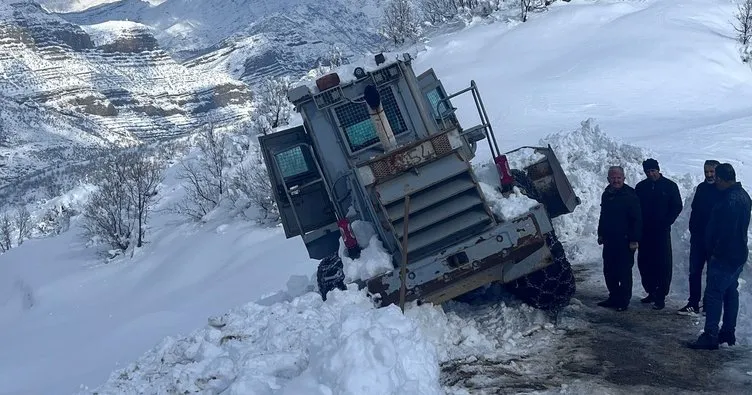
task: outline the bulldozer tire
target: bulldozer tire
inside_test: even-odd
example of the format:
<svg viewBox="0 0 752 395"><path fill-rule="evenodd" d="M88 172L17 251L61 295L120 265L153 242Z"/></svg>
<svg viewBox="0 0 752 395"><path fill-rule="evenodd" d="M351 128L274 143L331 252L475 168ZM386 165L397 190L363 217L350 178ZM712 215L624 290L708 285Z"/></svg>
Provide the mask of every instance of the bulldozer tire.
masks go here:
<svg viewBox="0 0 752 395"><path fill-rule="evenodd" d="M540 194L535 186L533 182L527 175L524 171L516 169L511 169L510 172L514 180L514 186L517 186L521 191L524 194L530 198L542 203Z"/></svg>
<svg viewBox="0 0 752 395"><path fill-rule="evenodd" d="M341 258L335 253L321 260L318 266L317 273L317 280L319 291L324 301L328 292L336 288L341 290L345 290L347 289L344 283L344 277L343 264Z"/></svg>
<svg viewBox="0 0 752 395"><path fill-rule="evenodd" d="M554 311L560 310L568 304L576 289L575 278L570 263L567 258L563 247L553 231L546 235L546 242L552 254L553 263L545 268L519 278L505 285L508 291L524 302L541 310Z"/></svg>

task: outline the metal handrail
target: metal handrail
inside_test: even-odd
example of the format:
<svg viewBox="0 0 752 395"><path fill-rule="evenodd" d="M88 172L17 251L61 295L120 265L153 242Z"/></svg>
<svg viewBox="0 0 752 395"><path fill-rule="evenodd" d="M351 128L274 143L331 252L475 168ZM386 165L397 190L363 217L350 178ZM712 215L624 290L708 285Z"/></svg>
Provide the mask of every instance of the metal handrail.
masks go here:
<svg viewBox="0 0 752 395"><path fill-rule="evenodd" d="M447 107L450 99L456 97L469 91L472 91L473 97L481 122L479 126L483 126L484 132L489 145L489 148L493 157L498 157L501 153L496 140L495 135L476 84L474 80L471 79L470 86L454 93L438 101L436 105L436 113L441 114L439 110L440 103L447 103ZM447 129L446 117L442 117L442 128Z"/></svg>

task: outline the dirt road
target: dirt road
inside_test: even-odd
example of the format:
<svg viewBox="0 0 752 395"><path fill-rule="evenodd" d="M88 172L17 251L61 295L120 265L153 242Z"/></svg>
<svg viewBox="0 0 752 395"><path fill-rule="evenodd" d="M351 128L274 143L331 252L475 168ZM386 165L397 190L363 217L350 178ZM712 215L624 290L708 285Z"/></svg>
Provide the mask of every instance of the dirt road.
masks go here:
<svg viewBox="0 0 752 395"><path fill-rule="evenodd" d="M451 361L442 365L442 381L448 393L493 394L543 393L602 394L701 394L708 393L741 394L752 392L752 362L752 347L747 345L725 346L716 351L697 351L686 348L684 343L696 338L702 328L704 317L684 317L675 313L684 301L668 301L666 309L657 312L639 302L639 294L634 295L629 311L619 312L599 307L595 304L604 297L604 288L579 285L573 303L559 315L555 328L537 331L524 338L514 354L500 353L498 357L485 357ZM493 319L494 309L491 305L464 314L473 314L476 321ZM577 271L578 284L590 283L589 279L598 274L580 267Z"/></svg>

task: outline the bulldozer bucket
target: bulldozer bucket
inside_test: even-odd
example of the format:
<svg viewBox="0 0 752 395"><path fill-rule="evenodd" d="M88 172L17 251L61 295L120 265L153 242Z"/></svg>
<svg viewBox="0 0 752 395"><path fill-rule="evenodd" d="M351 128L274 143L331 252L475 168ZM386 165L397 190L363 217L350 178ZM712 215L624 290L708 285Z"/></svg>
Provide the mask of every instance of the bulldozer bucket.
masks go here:
<svg viewBox="0 0 752 395"><path fill-rule="evenodd" d="M576 195L553 150L550 145L546 147L535 147L525 146L506 153L508 155L513 153L521 149L533 149L537 153L544 157L521 170L528 176L535 186L538 197L538 201L544 205L550 218L554 218L566 214L573 212L577 205L581 203L580 199Z"/></svg>

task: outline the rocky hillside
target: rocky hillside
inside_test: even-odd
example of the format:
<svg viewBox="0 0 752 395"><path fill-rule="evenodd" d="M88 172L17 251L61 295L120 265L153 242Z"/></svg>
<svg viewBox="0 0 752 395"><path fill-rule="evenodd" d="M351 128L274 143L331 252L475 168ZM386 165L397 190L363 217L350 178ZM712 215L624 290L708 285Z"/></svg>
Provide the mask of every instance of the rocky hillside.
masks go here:
<svg viewBox="0 0 752 395"><path fill-rule="evenodd" d="M52 108L63 113L86 118L100 125L108 131L106 139L114 143L130 139L149 140L168 138L185 134L198 124L210 120L220 123L247 116L250 106L250 93L245 85L227 76L216 73L198 73L178 64L162 49L148 27L136 23L113 22L81 27L46 12L34 2L19 2L0 8L0 15L4 22L0 27L0 71L5 77L0 82L0 94L20 103L32 102Z"/></svg>
<svg viewBox="0 0 752 395"><path fill-rule="evenodd" d="M197 125L210 121L219 126L234 124L249 117L251 109L251 94L247 85L221 72L189 69L174 60L168 52L162 49L150 27L132 22L115 21L92 25L79 26L47 12L33 1L0 1L0 128L0 133L8 139L0 149L0 187L51 166L89 158L101 149L182 136L194 131Z"/></svg>
<svg viewBox="0 0 752 395"><path fill-rule="evenodd" d="M185 0L167 0L157 5L144 0L123 0L94 7L82 12L59 14L67 20L80 26L127 20L148 26L162 46L187 67L197 72L225 72L250 84L265 76L305 72L316 66L335 45L348 55L380 50L386 44L376 32L382 0L332 0L324 2L316 0L260 0L248 1L226 0L199 1Z"/></svg>

